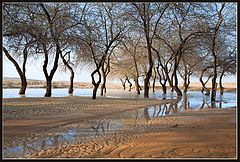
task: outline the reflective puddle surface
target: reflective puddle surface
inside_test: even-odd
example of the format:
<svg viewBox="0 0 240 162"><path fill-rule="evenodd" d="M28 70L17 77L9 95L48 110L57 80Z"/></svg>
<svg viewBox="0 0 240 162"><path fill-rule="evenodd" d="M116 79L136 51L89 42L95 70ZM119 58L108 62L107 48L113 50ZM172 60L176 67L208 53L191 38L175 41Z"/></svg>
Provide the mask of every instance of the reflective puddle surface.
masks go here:
<svg viewBox="0 0 240 162"><path fill-rule="evenodd" d="M77 141L80 143L85 141L86 139L95 138L109 134L116 133L120 131L131 130L137 126L142 124L142 121L146 121L161 117L172 115L176 115L189 109L206 109L212 107L220 108L224 108L236 106L236 98L231 98L231 95L226 93L225 97L222 97L214 103L210 102L210 96L191 94L184 96L181 100L172 103L148 107L135 110L127 111L117 114L110 116L104 116L100 118L89 120L83 122L70 124L53 128L39 132L32 132L32 134L29 134L24 137L17 137L7 141L3 141L3 158L23 158L27 155L48 148L55 147L72 143Z"/></svg>

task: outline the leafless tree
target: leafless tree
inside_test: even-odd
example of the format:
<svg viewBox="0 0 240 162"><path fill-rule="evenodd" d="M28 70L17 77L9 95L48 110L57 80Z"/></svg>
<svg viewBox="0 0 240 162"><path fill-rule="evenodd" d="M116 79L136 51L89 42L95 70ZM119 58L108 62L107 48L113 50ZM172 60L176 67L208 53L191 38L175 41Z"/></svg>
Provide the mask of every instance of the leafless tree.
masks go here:
<svg viewBox="0 0 240 162"><path fill-rule="evenodd" d="M25 26L25 21L31 21L31 17L29 15L26 10L26 5L22 4L12 4L5 3L3 6L3 25L4 23L3 34L4 44L2 48L7 58L12 62L16 69L20 77L21 83L20 89L19 92L20 95L24 95L27 87L26 70L26 64L30 54L29 54L32 47L36 42L36 40L30 37L26 34L23 32L29 28ZM20 66L18 62L16 60L20 58L22 58L22 69ZM21 10L21 14L17 14L19 10Z"/></svg>
<svg viewBox="0 0 240 162"><path fill-rule="evenodd" d="M211 43L212 48L211 50L213 58L213 71L212 86L211 101L215 101L216 97L216 92L217 86L216 82L217 76L217 59L216 48L215 50L216 46L216 41L220 26L221 26L223 19L222 12L224 8L225 4L224 2L221 6L220 10L218 10L218 8L217 4L215 4L216 10L218 17L218 19L214 27L214 29L212 35L212 45Z"/></svg>
<svg viewBox="0 0 240 162"><path fill-rule="evenodd" d="M64 65L63 69L65 70L63 71L66 71L64 67L66 67L70 72L71 73L70 78L70 83L68 93L71 94L72 94L74 89L73 88L74 72L73 67L70 65L72 64L70 59L70 55L71 51L66 52L63 56L62 52L61 51L60 56L62 60ZM67 60L66 58L67 56Z"/></svg>
<svg viewBox="0 0 240 162"><path fill-rule="evenodd" d="M140 94L141 86L139 84L139 80L140 74L139 70L139 65L138 65L141 61L143 55L142 54L143 46L142 48L140 40L143 37L132 34L134 35L127 34L129 35L124 39L122 44L123 44L122 48L121 48L124 55L128 55L130 56L129 59L133 61L135 73L133 71L133 77L135 85L135 89L137 92L137 94Z"/></svg>
<svg viewBox="0 0 240 162"><path fill-rule="evenodd" d="M152 44L152 40L154 37L159 24L161 19L169 4L161 3L160 4L156 3L132 3L134 11L133 17L135 17L135 21L140 24L139 25L143 31L143 32L145 36L147 49L148 51L148 70L146 74L146 76L144 80L144 98L148 98L149 96L149 81L152 75L153 61L152 54L152 50L151 48Z"/></svg>

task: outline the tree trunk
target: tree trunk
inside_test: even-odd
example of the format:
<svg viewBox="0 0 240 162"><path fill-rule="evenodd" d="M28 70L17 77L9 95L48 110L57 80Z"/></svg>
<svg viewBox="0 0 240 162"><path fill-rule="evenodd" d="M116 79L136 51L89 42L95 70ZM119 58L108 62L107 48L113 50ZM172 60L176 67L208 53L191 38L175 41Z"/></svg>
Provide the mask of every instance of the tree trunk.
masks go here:
<svg viewBox="0 0 240 162"><path fill-rule="evenodd" d="M73 87L74 73L73 69L68 63L65 59L63 55L62 56L62 51L60 54L61 59L62 58L64 65L68 68L71 73L70 78L70 83L68 93L71 94L72 94L74 90ZM71 51L70 51L65 54L70 54Z"/></svg>
<svg viewBox="0 0 240 162"><path fill-rule="evenodd" d="M139 82L138 84L139 90L142 91L142 89L140 85L139 86Z"/></svg>
<svg viewBox="0 0 240 162"><path fill-rule="evenodd" d="M188 92L187 91L187 82L186 84L187 80L188 79L184 78L184 85L183 83L184 89L184 93Z"/></svg>
<svg viewBox="0 0 240 162"><path fill-rule="evenodd" d="M147 44L148 54L148 63L149 67L148 71L144 80L144 98L149 98L149 87L150 79L152 75L153 62L152 57L151 44L152 42L150 41L149 34L149 27L148 29L149 25L148 27L149 24L146 23L146 20L144 23L144 30Z"/></svg>
<svg viewBox="0 0 240 162"><path fill-rule="evenodd" d="M51 78L47 78L46 83L46 92L44 96L45 97L51 97L51 96L52 92L51 94L52 86L52 79Z"/></svg>
<svg viewBox="0 0 240 162"><path fill-rule="evenodd" d="M199 80L201 82L202 86L201 92L204 93L202 92L206 91L205 95L210 95L210 90L205 86L210 78L211 78L212 75L209 76L205 83L204 83L202 79L204 72L208 69L204 69L204 71L203 69Z"/></svg>
<svg viewBox="0 0 240 162"><path fill-rule="evenodd" d="M169 79L169 84L171 88L171 92L174 92L174 86L173 81L174 75L172 73L171 80L169 77L170 81Z"/></svg>
<svg viewBox="0 0 240 162"><path fill-rule="evenodd" d="M223 95L224 89L222 85L222 78L224 74L225 71L223 70L220 76L219 83L220 91L220 95Z"/></svg>
<svg viewBox="0 0 240 162"><path fill-rule="evenodd" d="M105 69L105 61L102 63L101 70L103 78L103 82L101 86L101 96L103 96L104 92L106 95L106 85L107 77L110 71L110 55L109 55L107 60L107 64ZM107 55L107 51L109 50L106 50L105 53L105 55Z"/></svg>
<svg viewBox="0 0 240 162"><path fill-rule="evenodd" d="M163 94L166 94L167 90L167 89L166 85L162 84L161 87L162 85L162 90Z"/></svg>
<svg viewBox="0 0 240 162"><path fill-rule="evenodd" d="M97 91L99 85L94 85L93 93L92 98L92 99L96 99Z"/></svg>
<svg viewBox="0 0 240 162"><path fill-rule="evenodd" d="M21 75L20 77L21 81L21 86L19 91L19 95L25 95L25 93L27 85L27 81L25 75Z"/></svg>
<svg viewBox="0 0 240 162"><path fill-rule="evenodd" d="M20 77L21 81L21 86L19 91L19 95L24 95L26 90L27 84L27 82L25 74L26 69L25 68L26 63L27 59L27 47L29 46L26 46L23 53L24 55L23 65L23 69L21 70L20 66L18 64L14 59L9 53L7 49L4 47L2 47L3 50L7 58L12 62L16 69Z"/></svg>
<svg viewBox="0 0 240 162"><path fill-rule="evenodd" d="M218 20L214 28L214 30L212 40L212 46L211 50L213 58L213 64L214 62L213 66L214 70L213 72L212 87L211 101L215 101L216 99L216 92L217 86L216 82L217 76L217 56L215 52L216 42L218 32L222 22L223 21L222 12L225 5L225 3L223 3L221 7L220 11L217 11L218 19Z"/></svg>
<svg viewBox="0 0 240 162"><path fill-rule="evenodd" d="M159 78L159 83L160 83L162 87L162 91L165 96L167 89L166 84L168 79L167 78L168 73L167 75L165 72L164 67L160 62L160 58L158 61L159 61L158 66L156 67ZM161 68L162 75L162 77L160 72L159 69L159 65L161 65L162 69ZM164 80L162 84L162 78ZM163 74L165 73L165 75ZM169 76L168 77L169 79Z"/></svg>
<svg viewBox="0 0 240 162"><path fill-rule="evenodd" d="M149 69L144 80L144 98L149 98L149 84L150 82L149 81L152 75L152 69L153 65L152 61L148 61L152 63L149 63L150 65Z"/></svg>
<svg viewBox="0 0 240 162"><path fill-rule="evenodd" d="M122 82L123 89L124 91L126 87L125 86L126 82L126 78L124 82L120 77L121 84Z"/></svg>
<svg viewBox="0 0 240 162"><path fill-rule="evenodd" d="M163 94L162 96L162 100L166 100L166 94Z"/></svg>
<svg viewBox="0 0 240 162"><path fill-rule="evenodd" d="M187 68L184 62L184 75L180 77L182 77L184 81L183 85L184 89L184 91L182 92L186 93L187 91Z"/></svg>
<svg viewBox="0 0 240 162"><path fill-rule="evenodd" d="M45 7L44 4L40 3L40 5L44 12L47 18L48 23L50 30L51 37L52 37L56 46L56 53L52 70L51 69L49 76L47 72L48 56L48 51L45 43L43 42L42 42L44 54L45 54L45 58L43 67L44 75L45 75L47 84L46 89L45 97L51 97L51 92L52 84L51 86L52 79L58 67L58 63L60 55L62 54L61 47L58 40L58 37L55 35L53 26L53 22L51 18L51 16L48 11Z"/></svg>
<svg viewBox="0 0 240 162"><path fill-rule="evenodd" d="M147 75L146 78L144 80L144 98L148 98L149 96L149 77L147 77L148 76L150 75Z"/></svg>
<svg viewBox="0 0 240 162"><path fill-rule="evenodd" d="M25 74L20 76L22 77L20 78L21 80L21 86L19 91L19 95L25 95L26 88L27 86L27 82Z"/></svg>
<svg viewBox="0 0 240 162"><path fill-rule="evenodd" d="M134 77L135 87L136 92L137 90L137 94L140 94L140 89L138 81L138 78L136 77Z"/></svg>
<svg viewBox="0 0 240 162"><path fill-rule="evenodd" d="M211 103L211 108L216 108L216 103L217 102L213 101Z"/></svg>
<svg viewBox="0 0 240 162"><path fill-rule="evenodd" d="M71 70L70 83L69 89L68 93L71 94L72 94L74 89L73 88L74 73L73 70Z"/></svg>
<svg viewBox="0 0 240 162"><path fill-rule="evenodd" d="M187 74L186 78L184 80L184 93L187 93L189 85L190 85L190 78L191 74Z"/></svg>
<svg viewBox="0 0 240 162"><path fill-rule="evenodd" d="M216 57L215 55L214 60L214 69L212 83L212 88L211 101L215 101L216 99L216 94L217 84L216 86L217 73L216 60L217 62Z"/></svg>
<svg viewBox="0 0 240 162"><path fill-rule="evenodd" d="M101 85L101 94L100 94L102 97L105 92L106 94L106 76L104 72L102 72L103 79L103 83Z"/></svg>
<svg viewBox="0 0 240 162"><path fill-rule="evenodd" d="M94 85L92 99L96 99L97 91L98 88L101 82L101 74L99 70L100 68L97 64L97 69L95 70L91 73L92 83ZM99 78L97 82L95 80L94 76L97 72L99 77Z"/></svg>
<svg viewBox="0 0 240 162"><path fill-rule="evenodd" d="M180 89L179 90L178 85L177 70L177 66L178 64L177 57L175 58L174 69L173 74L175 81L174 79L175 83L175 84L173 88L177 94L178 97L182 97L182 93Z"/></svg>
<svg viewBox="0 0 240 162"><path fill-rule="evenodd" d="M217 76L217 72L216 61L218 60L214 59L214 68L213 73L212 84L212 88L211 101L215 101L216 99L217 83L216 85Z"/></svg>
<svg viewBox="0 0 240 162"><path fill-rule="evenodd" d="M153 87L153 92L155 92L155 84L156 76L156 72L155 68L153 68L154 70L154 75L153 82L153 86L152 89Z"/></svg>
<svg viewBox="0 0 240 162"><path fill-rule="evenodd" d="M47 52L46 44L43 43L42 45L43 45L44 54L45 58L43 66L43 70L46 80L46 92L44 96L45 97L51 97L51 93L52 85L51 86L53 76L56 71L58 67L58 63L59 57L61 52L59 44L56 44L56 53L53 67L51 71L50 70L50 74L49 76L47 71L48 59L48 50Z"/></svg>
<svg viewBox="0 0 240 162"><path fill-rule="evenodd" d="M104 93L106 93L105 83L103 82L101 86L101 91L100 95L103 96ZM103 78L103 80L104 80L104 79Z"/></svg>
<svg viewBox="0 0 240 162"><path fill-rule="evenodd" d="M126 75L126 80L129 84L129 91L131 91L132 84L127 76Z"/></svg>

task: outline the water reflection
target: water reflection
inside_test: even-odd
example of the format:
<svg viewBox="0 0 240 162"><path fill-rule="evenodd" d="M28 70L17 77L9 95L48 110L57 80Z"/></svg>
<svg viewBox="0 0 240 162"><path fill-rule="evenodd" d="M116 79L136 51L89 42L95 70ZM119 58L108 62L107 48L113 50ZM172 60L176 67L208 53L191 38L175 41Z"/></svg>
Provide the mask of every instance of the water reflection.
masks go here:
<svg viewBox="0 0 240 162"><path fill-rule="evenodd" d="M183 95L182 99L166 104L157 105L130 111L125 112L114 115L110 117L103 117L96 119L89 120L84 122L71 124L54 128L37 133L33 132L33 135L27 135L24 137L17 137L12 140L5 137L4 141L3 158L12 157L23 158L27 155L31 153L52 147L57 147L61 145L72 143L77 141L81 143L90 138L94 138L108 134L115 133L122 130L132 130L139 126L142 124L141 120L148 121L157 118L165 116L178 114L189 109L207 109L213 106L217 108L224 108L229 107L236 106L235 100L227 100L223 97L219 98L216 102L212 103L209 96L192 94ZM170 95L170 98L174 98L174 95ZM161 96L165 99L166 99L166 96ZM6 141L12 141L7 143Z"/></svg>

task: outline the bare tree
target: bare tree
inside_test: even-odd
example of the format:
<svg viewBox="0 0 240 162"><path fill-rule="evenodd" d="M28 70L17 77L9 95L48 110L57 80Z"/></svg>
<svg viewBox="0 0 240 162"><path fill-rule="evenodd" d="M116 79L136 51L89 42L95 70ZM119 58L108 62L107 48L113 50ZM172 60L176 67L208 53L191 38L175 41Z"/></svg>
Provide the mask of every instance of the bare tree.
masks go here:
<svg viewBox="0 0 240 162"><path fill-rule="evenodd" d="M219 85L220 91L220 95L223 95L224 89L223 85L222 84L222 79L225 74L229 74L231 75L236 73L236 47L232 49L232 48L229 49L233 51L228 51L229 47L222 46L225 47L223 51L222 56L219 57L218 60L219 65L220 69ZM227 54L225 53L226 51L227 53Z"/></svg>
<svg viewBox="0 0 240 162"><path fill-rule="evenodd" d="M198 41L194 40L194 42L189 43L190 45L187 51L186 49L182 57L182 61L180 61L180 64L178 70L179 73L184 82L183 85L184 89L183 92L186 93L187 93L189 85L190 85L190 78L194 71L197 71L200 67L201 69L201 64L203 64L205 59L207 58L208 54L207 54L204 56L200 55L204 52L202 50L200 41L202 41L202 39L201 39ZM203 72L200 78L201 78L200 80L203 86L204 88L206 83L204 84L202 80L203 73L206 71L204 69ZM200 45L200 49L199 47Z"/></svg>
<svg viewBox="0 0 240 162"><path fill-rule="evenodd" d="M62 60L64 65L70 72L71 73L70 78L70 83L68 93L71 94L72 94L74 89L73 90L73 86L74 74L73 67L70 66L71 61L70 60L70 55L71 51L69 51L65 53L65 55L63 55L61 51L60 56ZM67 56L68 59L66 61L65 57Z"/></svg>
<svg viewBox="0 0 240 162"><path fill-rule="evenodd" d="M135 85L135 89L137 92L137 94L140 94L141 86L139 84L139 76L140 78L139 69L139 65L142 54L142 48L140 44L141 36L133 35L128 34L130 35L126 37L125 38L122 42L123 46L122 49L120 45L120 49L121 48L124 55L129 55L131 60L132 60L134 64L134 68L135 72L133 72L133 76Z"/></svg>
<svg viewBox="0 0 240 162"><path fill-rule="evenodd" d="M169 80L172 80L172 84L170 81L170 86L172 86L175 91L178 94L176 95L182 97L182 91L179 89L178 84L178 78L177 71L179 67L179 64L185 52L191 48L193 48L192 47L188 45L192 42L193 42L203 35L208 31L204 25L204 24L199 23L201 22L195 14L194 18L195 5L188 3L182 4L184 3L174 3L170 8L167 13L168 17L166 17L166 23L162 26L166 29L161 32L157 32L157 34L155 34L155 38L162 41L171 51L171 53L170 60L173 61L173 65L172 74ZM169 24L169 27L166 26ZM157 51L156 49L153 51Z"/></svg>
<svg viewBox="0 0 240 162"><path fill-rule="evenodd" d="M107 77L110 72L110 59L113 51L118 45L123 37L123 33L126 27L122 22L123 22L121 18L121 6L118 5L113 3L107 4L108 3L104 3L102 4L101 4L99 12L103 26L103 35L102 40L105 45L104 51L104 55L106 55L106 60L105 58L104 62L101 67L102 78L103 80L101 87L101 97L105 92L106 94L106 85Z"/></svg>
<svg viewBox="0 0 240 162"><path fill-rule="evenodd" d="M137 12L136 18L135 20L139 23L143 30L143 32L145 36L148 53L148 70L146 74L146 76L144 80L144 98L148 98L149 96L149 81L152 75L153 61L151 48L152 44L152 40L156 32L156 30L162 17L164 13L168 7L168 4L146 3L142 3L136 4L138 3L132 3L132 4L134 7L136 14Z"/></svg>
<svg viewBox="0 0 240 162"><path fill-rule="evenodd" d="M154 73L153 77L154 75L153 80L152 89L154 93L155 91L155 83L157 76L157 72L156 71L155 64L153 68L154 72Z"/></svg>
<svg viewBox="0 0 240 162"><path fill-rule="evenodd" d="M120 18L114 15L113 11L116 4L111 3L109 4L101 3L99 4L91 4L86 12L87 12L83 18L83 22L80 31L83 32L78 35L76 35L76 39L80 40L82 45L82 49L85 53L83 57L87 60L95 64L95 70L91 73L92 83L94 87L93 90L93 94L92 99L96 99L97 90L103 78L102 88L101 92L104 93L106 86L106 80L107 76L110 71L110 59L111 55L118 44L121 38L124 31L124 25L118 26L120 25L113 22L116 21ZM98 77L97 81L95 77L97 73ZM92 10L95 10L94 15Z"/></svg>
<svg viewBox="0 0 240 162"><path fill-rule="evenodd" d="M24 5L18 4L9 4L5 3L3 7L3 17L4 21L3 22L4 26L3 33L4 44L2 48L7 58L12 62L16 69L20 77L21 83L20 89L19 92L20 95L24 95L27 87L26 70L26 66L27 60L29 57L29 52L31 48L36 42L36 40L30 37L24 33L27 27L25 27L25 21L31 21L29 15L24 8L27 7L23 4ZM20 58L22 58L22 68L20 68L20 64L16 60ZM17 14L16 14L20 9L21 11L21 16Z"/></svg>
<svg viewBox="0 0 240 162"><path fill-rule="evenodd" d="M221 6L220 10L217 9L217 4L215 4L216 10L218 17L217 23L215 24L213 33L212 38L212 50L211 50L213 58L213 71L212 86L211 101L215 101L216 97L216 92L217 86L216 82L217 76L217 61L216 48L215 50L216 45L216 41L219 29L222 23L223 19L222 12L224 8L225 4L224 2Z"/></svg>
<svg viewBox="0 0 240 162"><path fill-rule="evenodd" d="M58 62L61 51L61 48L56 31L54 29L54 17L51 17L51 16L48 10L42 2L40 5L40 6L42 9L44 14L45 14L47 21L50 32L50 34L56 47L56 51L55 55L54 64L52 70L51 70L49 75L47 71L48 57L48 52L46 48L46 46L43 42L42 44L44 52L45 59L43 67L44 74L46 78L46 92L44 96L47 97L51 97L52 91L51 93L52 87L52 81L54 74L56 71L58 66ZM56 13L58 9L56 7L55 11Z"/></svg>
<svg viewBox="0 0 240 162"><path fill-rule="evenodd" d="M47 70L49 53L50 52L47 48L48 45L45 40L43 41L40 37L39 41L42 46L43 51L45 60L43 66L43 70L46 80L46 84L47 82L45 97L51 97L52 81L53 77L58 67L59 57L61 57L64 63L71 72L70 83L69 93L73 93L73 81L74 75L73 70L72 68L64 58L62 52L64 51L63 47L74 42L72 42L73 36L72 38L71 32L77 25L81 24L81 21L84 14L83 10L80 15L79 13L79 19L76 18L75 12L78 11L79 6L75 6L75 4L56 4L52 5L50 4L48 5L41 3L39 5L43 13L43 18L45 18L43 22L44 23L46 24L46 32L44 38L45 39L49 40L53 47L54 45L55 47L55 55L53 67L50 72L49 75ZM49 33L50 37L49 38L47 33ZM84 11L84 7L86 6L82 6ZM58 27L61 26L60 28Z"/></svg>
<svg viewBox="0 0 240 162"><path fill-rule="evenodd" d="M163 94L166 94L167 90L166 84L168 80L168 82L170 87L172 88L173 86L173 80L174 79L170 78L171 72L170 74L173 65L172 63L173 53L172 55L170 50L170 53L166 47L165 49L165 42L163 45L162 42L157 39L155 39L154 42L155 42L151 48L152 48L156 55L153 56L157 59L157 65L156 69L159 77L159 81L162 87ZM160 53L161 51L161 55Z"/></svg>

